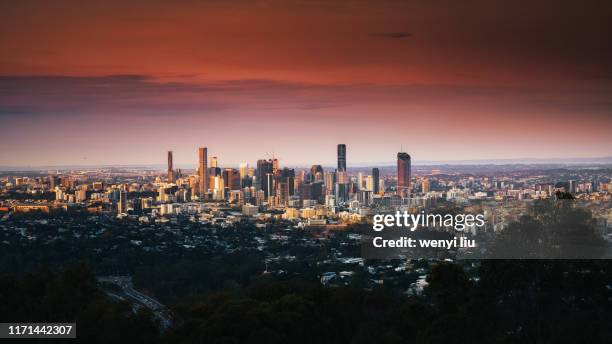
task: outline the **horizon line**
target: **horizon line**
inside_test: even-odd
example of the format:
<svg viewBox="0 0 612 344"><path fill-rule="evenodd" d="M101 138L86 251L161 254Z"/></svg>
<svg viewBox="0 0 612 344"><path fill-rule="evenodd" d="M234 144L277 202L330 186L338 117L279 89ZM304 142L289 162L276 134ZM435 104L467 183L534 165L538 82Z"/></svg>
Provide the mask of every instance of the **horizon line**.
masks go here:
<svg viewBox="0 0 612 344"><path fill-rule="evenodd" d="M412 160L412 166L444 166L489 165L508 165L512 164L525 165L543 165L550 164L559 165L594 164L599 165L612 164L612 156L601 156L597 157L548 158L514 158L492 159L469 159L447 160ZM145 163L141 164L70 164L48 165L0 165L0 171L4 172L26 170L63 169L100 168L148 168L152 169L165 168L168 166L162 163ZM382 167L388 167L395 166L395 162L388 161L386 162L359 162L349 165L348 168L360 168L381 166ZM314 164L287 164L286 167L303 168L308 168ZM183 168L188 170L195 169L195 165L184 167L188 164L175 164L175 169ZM329 168L335 166L332 164L319 164L323 167ZM236 167L241 163L236 164L227 164L226 168Z"/></svg>

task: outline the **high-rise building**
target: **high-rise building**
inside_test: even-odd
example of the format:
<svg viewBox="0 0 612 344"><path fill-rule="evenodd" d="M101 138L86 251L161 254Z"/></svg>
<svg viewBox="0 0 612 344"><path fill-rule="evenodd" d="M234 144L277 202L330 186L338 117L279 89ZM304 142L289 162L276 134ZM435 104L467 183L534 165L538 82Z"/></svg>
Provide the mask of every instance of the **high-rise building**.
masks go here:
<svg viewBox="0 0 612 344"><path fill-rule="evenodd" d="M207 147L200 147L199 150L199 195L201 199L205 198L208 191L209 176L208 172L207 151Z"/></svg>
<svg viewBox="0 0 612 344"><path fill-rule="evenodd" d="M225 187L229 190L239 190L240 188L240 178L237 170L232 168L226 168L223 172L223 176Z"/></svg>
<svg viewBox="0 0 612 344"><path fill-rule="evenodd" d="M85 202L87 199L87 189L85 188L81 188L75 191L75 202L79 203L81 202Z"/></svg>
<svg viewBox="0 0 612 344"><path fill-rule="evenodd" d="M259 159L257 162L256 178L257 184L257 188L264 191L266 199L270 191L266 189L267 185L266 184L267 180L266 179L268 173L273 174L273 164L272 160Z"/></svg>
<svg viewBox="0 0 612 344"><path fill-rule="evenodd" d="M411 158L409 154L404 152L399 152L397 155L397 174L398 178L397 185L397 190L398 194L402 197L408 197L410 190L411 166Z"/></svg>
<svg viewBox="0 0 612 344"><path fill-rule="evenodd" d="M369 190L370 191L374 190L373 179L374 178L370 175L365 177L365 190Z"/></svg>
<svg viewBox="0 0 612 344"><path fill-rule="evenodd" d="M277 191L276 193L279 198L280 204L280 205L285 206L287 205L289 198L289 185L286 181L282 181L277 183Z"/></svg>
<svg viewBox="0 0 612 344"><path fill-rule="evenodd" d="M173 183L175 180L174 172L173 167L173 152L169 150L167 156L168 162L167 179L169 183Z"/></svg>
<svg viewBox="0 0 612 344"><path fill-rule="evenodd" d="M122 188L119 192L117 207L118 214L123 214L127 212L127 192L124 190Z"/></svg>
<svg viewBox="0 0 612 344"><path fill-rule="evenodd" d="M218 166L218 160L217 156L212 156L214 157L211 157L210 163L210 167L213 168L217 168Z"/></svg>
<svg viewBox="0 0 612 344"><path fill-rule="evenodd" d="M213 182L213 187L211 188L213 191L213 199L217 200L221 200L225 199L225 185L223 177L220 175L218 175L212 178Z"/></svg>
<svg viewBox="0 0 612 344"><path fill-rule="evenodd" d="M295 171L296 170L285 167L285 168L281 169L279 173L279 178L278 176L279 181L287 184L287 192L289 196L293 196L295 193Z"/></svg>
<svg viewBox="0 0 612 344"><path fill-rule="evenodd" d="M300 184L300 201L309 200L320 200L322 197L322 187L323 183L320 182L316 183L306 183Z"/></svg>
<svg viewBox="0 0 612 344"><path fill-rule="evenodd" d="M278 176L279 174L279 162L277 158L273 158L272 161L272 173L275 175L273 176Z"/></svg>
<svg viewBox="0 0 612 344"><path fill-rule="evenodd" d="M264 190L265 196L267 198L271 196L274 196L275 188L275 178L273 173L267 173L265 182L263 190Z"/></svg>
<svg viewBox="0 0 612 344"><path fill-rule="evenodd" d="M242 162L239 166L239 172L240 178L241 180L245 178L248 174L248 163L246 162Z"/></svg>
<svg viewBox="0 0 612 344"><path fill-rule="evenodd" d="M324 179L324 171L321 165L312 165L311 168L310 172L311 176L311 182L323 181Z"/></svg>
<svg viewBox="0 0 612 344"><path fill-rule="evenodd" d="M346 145L344 144L338 144L337 149L337 170L340 171L346 171Z"/></svg>
<svg viewBox="0 0 612 344"><path fill-rule="evenodd" d="M572 193L576 193L576 181L574 180L569 180L568 183L569 187L568 188L568 192Z"/></svg>
<svg viewBox="0 0 612 344"><path fill-rule="evenodd" d="M378 194L380 189L379 190L380 173L378 168L373 168L372 171L372 187L371 191L372 191L374 195L377 195Z"/></svg>
<svg viewBox="0 0 612 344"><path fill-rule="evenodd" d="M325 194L327 195L334 194L336 178L336 173L334 172L325 172L324 182L325 188Z"/></svg>
<svg viewBox="0 0 612 344"><path fill-rule="evenodd" d="M339 182L335 184L335 196L338 202L346 202L348 199L349 189L348 191L349 184L347 183L341 183Z"/></svg>
<svg viewBox="0 0 612 344"><path fill-rule="evenodd" d="M423 193L427 193L430 192L430 183L428 179L423 179L421 183L422 183L422 191Z"/></svg>

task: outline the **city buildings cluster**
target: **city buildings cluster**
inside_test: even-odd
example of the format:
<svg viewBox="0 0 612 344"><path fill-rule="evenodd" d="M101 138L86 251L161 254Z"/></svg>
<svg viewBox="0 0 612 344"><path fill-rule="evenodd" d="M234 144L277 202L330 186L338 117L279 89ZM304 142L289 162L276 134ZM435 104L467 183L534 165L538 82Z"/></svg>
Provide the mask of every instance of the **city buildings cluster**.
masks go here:
<svg viewBox="0 0 612 344"><path fill-rule="evenodd" d="M555 197L557 191L570 192L582 201L609 202L612 191L610 177L607 173L584 172L566 175L558 171L551 175L540 171L524 172L467 173L459 171L421 168L414 174L410 154L399 151L395 167L347 168L347 146L340 143L337 147L337 164L333 169L317 164L304 168L281 167L277 158L259 159L254 167L245 162L236 167L222 167L217 156L209 157L207 147L199 147L197 166L194 170L175 169L172 150L167 153L167 169L165 173L149 169L100 169L69 171L54 171L45 175L6 175L0 179L0 216L8 216L9 212L50 211L60 209L81 208L92 214L112 214L119 217L135 218L144 222L154 221L164 223L176 216L186 216L198 222L231 224L247 217L262 222L275 219L298 221L305 226L341 226L348 223L368 221L374 213L394 212L398 210L417 211L433 209L438 205L448 203L464 208L476 205L487 214L487 230L498 231L524 211L526 202L536 199ZM598 216L607 223L612 222L610 210L602 206Z"/></svg>

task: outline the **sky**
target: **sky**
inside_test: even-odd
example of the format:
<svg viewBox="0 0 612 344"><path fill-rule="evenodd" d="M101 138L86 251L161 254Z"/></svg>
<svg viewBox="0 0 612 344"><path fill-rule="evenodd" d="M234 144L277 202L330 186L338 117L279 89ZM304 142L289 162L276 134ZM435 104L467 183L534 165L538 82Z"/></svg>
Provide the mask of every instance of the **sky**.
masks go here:
<svg viewBox="0 0 612 344"><path fill-rule="evenodd" d="M540 1L518 2L482 0L374 1L237 0L191 1L24 1L0 3L0 166L165 164L167 150L173 150L176 165L196 165L197 147L207 145L210 155L217 155L221 164L231 165L274 156L286 165L334 164L337 143L346 143L348 164L391 162L400 149L409 152L415 161L583 157L612 156L612 43L612 1Z"/></svg>

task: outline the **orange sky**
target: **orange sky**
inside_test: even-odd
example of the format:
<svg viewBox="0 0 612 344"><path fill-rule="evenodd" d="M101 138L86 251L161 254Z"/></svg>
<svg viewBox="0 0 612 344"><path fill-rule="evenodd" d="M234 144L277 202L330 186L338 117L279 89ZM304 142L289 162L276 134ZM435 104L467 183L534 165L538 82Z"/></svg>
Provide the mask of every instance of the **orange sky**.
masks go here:
<svg viewBox="0 0 612 344"><path fill-rule="evenodd" d="M612 7L609 1L571 2L542 1L520 4L498 1L235 1L109 1L99 2L61 1L0 3L0 119L5 123L0 130L2 145L12 148L0 154L0 165L98 163L155 163L163 160L163 150L173 149L178 163L191 163L197 145L207 145L230 163L257 159L272 151L290 163L333 163L335 143L346 142L355 162L379 162L382 157L392 157L401 145L418 160L433 160L612 155L608 123L612 110L612 47L609 43ZM125 142L138 143L127 150Z"/></svg>

